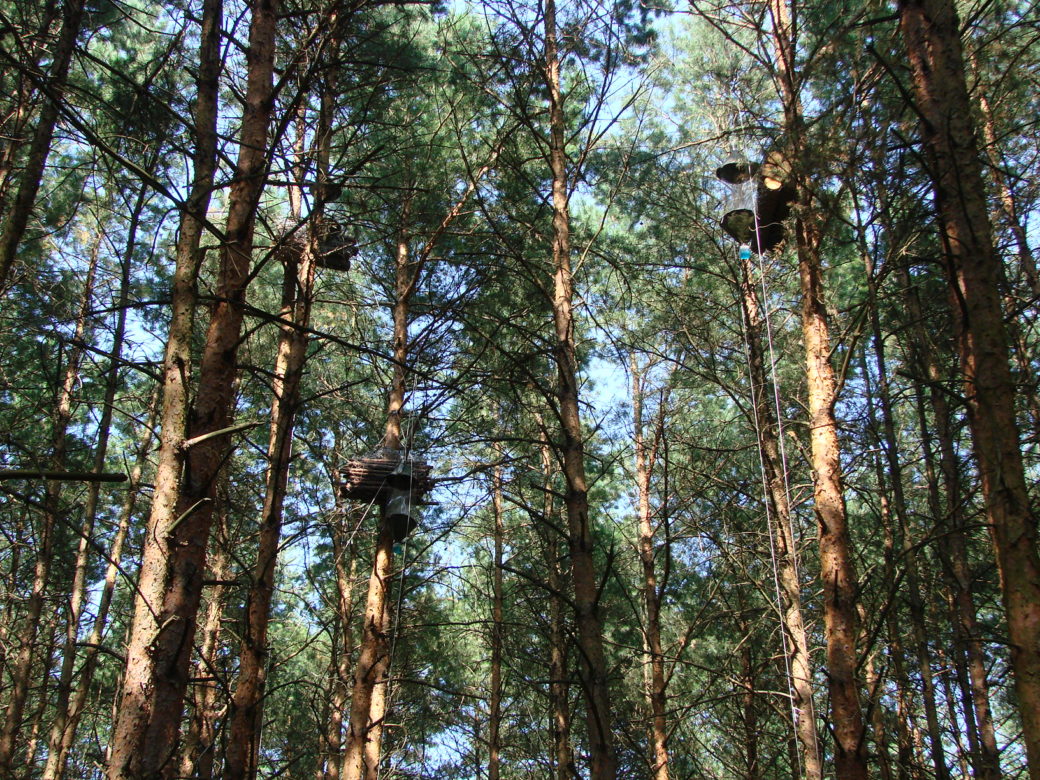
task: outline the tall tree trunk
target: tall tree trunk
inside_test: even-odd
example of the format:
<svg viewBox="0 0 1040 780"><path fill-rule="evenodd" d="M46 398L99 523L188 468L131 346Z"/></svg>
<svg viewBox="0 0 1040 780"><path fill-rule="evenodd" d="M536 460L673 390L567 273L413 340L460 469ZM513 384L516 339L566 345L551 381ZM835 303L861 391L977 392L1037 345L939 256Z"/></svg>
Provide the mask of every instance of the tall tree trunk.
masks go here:
<svg viewBox="0 0 1040 780"><path fill-rule="evenodd" d="M226 700L222 701L226 688L219 676L218 658L221 648L222 625L228 600L227 589L229 579L233 573L231 557L228 553L231 541L228 537L229 515L227 496L229 487L227 478L222 478L218 491L219 504L216 537L209 563L210 574L214 583L206 608L205 619L202 626L200 647L193 674L194 705L185 735L180 748L180 763L179 776L210 780L214 775L217 749L216 740L218 719L226 707Z"/></svg>
<svg viewBox="0 0 1040 780"><path fill-rule="evenodd" d="M617 774L617 760L614 743L607 665L603 644L603 624L600 612L597 570L593 556L594 545L590 519L584 455L584 440L580 412L574 315L566 141L567 132L561 85L555 0L546 0L544 5L545 73L549 96L549 160L552 177L553 226L552 231L552 257L554 273L554 289L552 302L555 336L553 355L557 371L557 396L561 433L564 476L566 481L565 505L568 525L575 617L580 654L579 671L586 704L586 716L592 780L613 780Z"/></svg>
<svg viewBox="0 0 1040 780"><path fill-rule="evenodd" d="M502 663L504 632L503 586L503 553L505 532L502 481L501 449L496 448L497 461L494 467L492 478L492 502L494 525L494 556L492 564L492 610L489 709L488 752L488 780L500 780L502 676Z"/></svg>
<svg viewBox="0 0 1040 780"><path fill-rule="evenodd" d="M550 723L556 780L571 780L578 775L571 739L570 679L568 675L569 633L565 620L564 579L561 568L559 546L554 518L556 514L554 491L550 489L553 481L554 462L548 437L542 418L538 416L541 440L541 463L544 486L541 522L538 524L547 572L547 583L549 590L549 616L548 658Z"/></svg>
<svg viewBox="0 0 1040 780"><path fill-rule="evenodd" d="M94 482L89 485L80 532L72 584L67 610L68 617L57 686L54 715L49 736L48 758L43 775L44 780L54 780L64 773L62 746L69 723L69 703L72 689L81 614L86 591L86 581L101 483ZM126 245L121 262L121 274L117 305L117 318L111 350L112 355L107 373L93 466L93 471L98 474L104 470L116 395L119 388L123 343L125 333L131 269L140 218L147 200L147 189L142 186L130 215Z"/></svg>
<svg viewBox="0 0 1040 780"><path fill-rule="evenodd" d="M389 655L389 626L386 622L389 615L386 605L389 599L393 572L393 530L384 516L380 523L368 590L360 650L355 670L342 772L343 780L363 780L375 774L376 767L365 767L365 759L369 738L369 722L374 688L382 681L379 675L381 660Z"/></svg>
<svg viewBox="0 0 1040 780"><path fill-rule="evenodd" d="M917 559L917 548L912 539L907 507L903 488L902 465L899 458L894 415L889 384L884 338L878 314L876 276L871 256L864 250L864 257L869 299L869 313L877 380L877 400L881 413L881 431L876 434L885 464L892 497L892 503L901 538L901 553L906 575L906 598L910 615L910 624L922 687L922 698L925 710L931 755L937 780L949 780L950 776L945 757L939 720L930 652L928 647L925 608ZM877 432L878 428L874 403L868 402L871 426ZM865 373L869 381L869 369L865 366Z"/></svg>
<svg viewBox="0 0 1040 780"><path fill-rule="evenodd" d="M926 393L917 380L918 416L922 437L930 508L938 526L937 538L950 600L956 656L962 660L957 664L967 725L974 773L979 780L998 780L1001 776L999 752L990 704L987 674L987 654L983 645L972 589L973 577L969 560L957 445L954 438L950 405L943 383L943 371L924 329L923 308L905 267L896 271L911 324L909 344L911 359L917 374L929 385L927 394L935 424L935 436L939 451L939 471L942 476L941 486L935 469L933 439L924 408Z"/></svg>
<svg viewBox="0 0 1040 780"><path fill-rule="evenodd" d="M288 481L292 441L301 380L306 359L307 336L304 329L308 326L314 286L316 249L321 213L320 207L312 218L309 244L298 257L295 251L287 253L281 316L283 320L274 372L265 496L260 522L258 553L246 604L245 622L240 653L239 676L232 703L229 744L225 760L224 776L232 780L255 777L257 773L268 664L267 633L274 590L276 561L280 544L284 502Z"/></svg>
<svg viewBox="0 0 1040 780"><path fill-rule="evenodd" d="M637 491L638 550L643 572L644 628L646 655L645 664L650 667L647 691L651 717L648 731L650 747L649 754L651 769L654 780L668 780L669 775L667 737L667 680L661 634L661 594L656 569L655 528L650 499L651 479L657 458L658 446L664 434L664 394L650 442L645 441L643 411L643 402L646 389L645 377L633 352L630 359L632 390L635 474Z"/></svg>
<svg viewBox="0 0 1040 780"><path fill-rule="evenodd" d="M106 571L98 601L92 629L85 643L86 650L78 677L76 690L69 707L60 747L56 777L64 776L70 752L74 744L77 726L85 711L100 654L102 641L121 565L122 551L140 492L141 480L153 439L153 429L157 416L159 404L159 389L157 386L150 401L148 417L142 428L137 445L135 463L129 476L126 496L120 511L117 527L108 554Z"/></svg>
<svg viewBox="0 0 1040 780"><path fill-rule="evenodd" d="M53 479L47 483L38 533L33 580L27 604L25 624L21 632L19 648L11 673L13 684L0 733L0 778L11 773L31 677L32 662L38 635L62 511L62 481ZM99 232L91 252L75 327L61 386L57 391L52 431L50 469L64 471L67 463L68 432L73 411L73 394L80 377L80 364L84 350L79 345L85 341L88 314L92 306L95 277L103 235Z"/></svg>
<svg viewBox="0 0 1040 780"><path fill-rule="evenodd" d="M742 312L747 331L748 358L758 445L766 485L779 585L781 590L783 629L786 633L785 652L788 657L794 726L800 749L805 780L821 780L823 772L812 687L813 674L808 637L803 615L796 543L788 494L785 461L776 409L779 404L778 390L767 376L764 345L770 324L763 315L753 280L756 276L752 256L740 257L740 279Z"/></svg>
<svg viewBox="0 0 1040 780"><path fill-rule="evenodd" d="M1016 391L1009 364L1010 357L999 292L1001 268L993 243L961 47L959 23L952 0L900 0L900 21L910 60L929 173L933 182L941 239L942 258L946 268L960 352L962 376L988 520L995 549L1010 642L1011 660L1031 780L1040 780L1040 556L1037 549L1037 516L1027 491L1015 415Z"/></svg>
<svg viewBox="0 0 1040 780"><path fill-rule="evenodd" d="M333 682L333 698L331 704L326 740L327 757L322 775L323 780L339 780L340 771L343 719L347 709L351 658L353 650L353 637L351 628L353 619L353 591L357 565L357 556L352 542L346 549L343 543L345 538L340 517L332 532L335 558L337 586L337 611L338 641L333 642L334 654L331 661ZM350 556L349 570L344 558Z"/></svg>
<svg viewBox="0 0 1040 780"><path fill-rule="evenodd" d="M221 249L219 280L202 357L196 404L189 421L187 442L180 435L183 406L176 404L164 410L160 466L146 538L120 710L114 729L109 776L111 780L170 775L175 769L176 740L187 682L213 511L213 496L219 470L230 449L228 430L232 417L236 360L250 270L255 216L266 177L269 120L273 104L274 42L278 0L252 0L247 83L236 174L231 185L225 243ZM167 367L177 373L187 362L175 358ZM185 477L178 480L181 461ZM187 339L175 347L187 349Z"/></svg>
<svg viewBox="0 0 1040 780"><path fill-rule="evenodd" d="M68 74L84 14L84 0L65 0L62 15L62 24L57 44L52 56L52 65L47 81L46 93L14 201L6 216L0 236L0 296L8 289L8 279L20 244L24 236L44 173L66 86Z"/></svg>
<svg viewBox="0 0 1040 780"><path fill-rule="evenodd" d="M786 149L798 202L795 218L795 236L802 300L802 329L805 348L812 467L814 472L814 507L818 528L828 678L835 743L835 770L841 780L865 780L868 776L866 756L866 736L858 694L856 641L858 636L856 601L858 586L852 560L841 468L841 454L835 410L838 388L836 376L830 361L831 341L824 297L823 272L820 255L820 229L805 166L805 140L796 61L797 43L793 35L796 27L786 0L770 0L769 4L785 118Z"/></svg>
<svg viewBox="0 0 1040 780"><path fill-rule="evenodd" d="M381 517L369 586L362 643L355 673L350 716L343 767L343 780L369 780L376 777L381 753L382 724L385 716L387 673L389 667L391 618L389 601L392 581L394 531L384 510ZM402 418L406 395L409 301L420 269L411 265L408 226L412 199L409 193L404 201L395 255L395 300L392 308L394 368L388 399L388 412L384 440L385 449L400 453L403 445Z"/></svg>

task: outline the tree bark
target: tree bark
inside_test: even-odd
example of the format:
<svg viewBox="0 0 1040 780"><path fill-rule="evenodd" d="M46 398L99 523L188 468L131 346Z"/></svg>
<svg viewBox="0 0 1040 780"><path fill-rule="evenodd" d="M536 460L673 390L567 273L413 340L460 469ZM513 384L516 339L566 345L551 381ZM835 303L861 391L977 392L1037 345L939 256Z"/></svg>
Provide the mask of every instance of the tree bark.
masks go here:
<svg viewBox="0 0 1040 780"><path fill-rule="evenodd" d="M353 590L357 565L357 558L353 544L344 550L344 536L341 524L337 522L332 532L335 558L337 585L337 606L338 646L334 643L334 655L332 659L333 692L326 738L326 757L322 774L323 780L339 780L340 772L343 720L348 704L351 655L353 651L353 636L351 627L353 619ZM345 555L350 555L349 570L344 559Z"/></svg>
<svg viewBox="0 0 1040 780"><path fill-rule="evenodd" d="M13 683L0 734L0 777L10 776L31 679L32 662L43 612L62 509L62 481L52 480L47 483L39 527L33 579L27 605L25 624L21 632L19 648L11 673ZM50 461L51 470L62 472L66 469L69 427L73 411L73 393L79 381L83 349L78 346L70 346L62 383L56 394ZM91 251L74 332L73 345L84 343L87 329L87 318L92 305L94 284L102 238L99 232Z"/></svg>
<svg viewBox="0 0 1040 780"><path fill-rule="evenodd" d="M572 269L566 146L566 132L557 37L555 0L546 0L544 5L545 57L545 74L549 95L549 160L552 177L552 258L554 273L554 289L552 302L555 337L553 356L556 365L558 411L562 436L563 471L566 482L565 504L568 526L576 627L578 632L579 672L586 703L586 715L592 780L613 780L617 773L606 657L603 645L603 625L599 603L598 579L593 553L594 545L590 519L584 455L584 436L580 415L578 372L574 326Z"/></svg>
<svg viewBox="0 0 1040 780"><path fill-rule="evenodd" d="M954 638L954 655L960 683L974 774L980 780L998 780L1001 776L999 753L990 702L987 674L987 654L982 642L972 588L974 579L969 560L959 462L952 424L950 404L943 384L943 372L924 327L923 310L919 296L905 268L899 268L897 274L911 324L909 344L910 358L916 374L919 427L921 431L930 509L936 520L940 554L947 584ZM935 425L934 440L938 446L940 483L935 464L933 437L924 407L927 395ZM922 378L929 385L927 393L920 387Z"/></svg>
<svg viewBox="0 0 1040 780"><path fill-rule="evenodd" d="M892 497L892 503L901 539L901 553L906 576L906 598L910 616L910 625L922 688L922 697L928 730L930 750L937 780L949 780L950 776L943 748L931 661L931 655L928 647L925 608L917 559L917 548L912 539L907 506L903 487L902 466L899 457L894 414L889 386L885 344L878 313L876 279L873 262L868 253L864 252L865 269L868 289L868 304L877 379L877 400L881 413L881 432L878 431L875 408L872 400L867 398L871 426L874 430L885 464ZM864 366L869 391L869 368Z"/></svg>
<svg viewBox="0 0 1040 780"><path fill-rule="evenodd" d="M163 777L174 772L177 736L187 682L213 511L213 497L218 474L230 448L227 434L213 436L183 451L184 384L178 375L169 407L164 398L163 437L152 512L149 520L120 709L114 730L109 771L110 779ZM277 0L252 0L247 83L236 174L231 185L225 243L221 250L217 293L202 355L196 404L189 423L187 439L225 430L231 422L237 354L250 268L255 215L266 177L268 129L273 102L274 47ZM178 340L170 328L165 381L185 370L188 339ZM184 477L179 479L179 466L183 460ZM195 265L185 261L186 272ZM191 332L177 331L178 338ZM188 256L197 254L185 247Z"/></svg>
<svg viewBox="0 0 1040 780"><path fill-rule="evenodd" d="M771 327L761 310L753 279L756 275L751 255L740 258L740 278L742 313L746 325L749 369L759 453L763 467L775 555L782 600L783 629L786 633L785 651L788 657L794 728L799 745L805 780L821 780L823 772L812 687L813 673L808 636L803 615L797 550L788 494L785 460L779 422L775 410L779 405L778 390L767 376L764 346L764 329Z"/></svg>
<svg viewBox="0 0 1040 780"><path fill-rule="evenodd" d="M121 507L116 532L108 552L106 570L91 632L85 643L86 650L76 684L77 688L70 704L60 747L57 776L64 776L70 752L74 744L77 726L86 708L93 678L99 659L101 645L120 570L123 547L140 493L141 478L148 460L159 403L159 394L157 386L149 405L149 412L137 444L135 464L130 473L126 496Z"/></svg>
<svg viewBox="0 0 1040 780"><path fill-rule="evenodd" d="M232 703L229 743L225 759L224 776L232 780L255 777L257 773L268 664L267 633L274 590L275 569L280 544L284 502L288 481L292 441L301 380L306 359L307 338L304 330L309 324L315 277L315 252L321 212L319 207L312 221L309 244L298 258L294 252L287 253L281 316L283 320L274 371L265 495L260 522L258 551L246 604L238 678Z"/></svg>
<svg viewBox="0 0 1040 780"><path fill-rule="evenodd" d="M69 706L72 689L81 614L86 591L86 580L101 484L93 481L89 487L81 525L72 585L67 608L68 617L56 693L55 712L49 736L47 761L43 775L43 780L54 780L65 773L62 746L66 740L66 730L74 725L69 722ZM121 262L121 273L117 317L111 350L112 356L107 372L105 392L98 427L98 437L92 471L102 473L105 464L116 395L119 388L122 349L125 333L131 269L140 218L147 200L147 190L142 186L130 215L126 245ZM68 735L69 742L74 738L74 733Z"/></svg>
<svg viewBox="0 0 1040 780"><path fill-rule="evenodd" d="M229 542L227 538L228 516L226 500L227 486L225 479L217 494L222 500L219 515L217 537L209 567L212 580L217 582L206 606L206 613L201 632L202 639L194 669L195 686L194 707L180 750L180 763L179 776L208 780L213 777L216 760L216 725L223 707L220 698L223 688L218 677L218 655L221 648L221 631L227 600L225 583L232 574L230 557L227 552Z"/></svg>
<svg viewBox="0 0 1040 780"><path fill-rule="evenodd" d="M643 572L644 627L646 664L649 668L649 684L646 691L650 706L649 741L650 745L649 756L652 775L655 780L668 780L669 774L668 760L667 681L661 634L661 595L656 568L655 541L656 530L652 514L650 498L651 479L657 459L658 446L664 434L664 397L662 393L662 406L649 443L645 440L643 406L645 391L645 377L633 352L630 359L635 471L637 497L638 550Z"/></svg>
<svg viewBox="0 0 1040 780"><path fill-rule="evenodd" d="M797 42L794 38L795 25L786 0L770 0L769 4L785 119L786 149L798 202L794 224L802 302L802 329L805 348L811 454L814 477L814 508L818 529L828 681L835 742L835 771L842 780L864 780L869 776L866 758L866 736L858 694L856 639L858 635L856 601L858 586L852 560L841 468L841 453L835 409L837 398L837 379L830 361L831 341L824 297L823 270L819 251L821 238L812 189L806 174L804 127L796 67Z"/></svg>
<svg viewBox="0 0 1040 780"><path fill-rule="evenodd" d="M377 768L365 766L366 747L369 740L369 729L373 690L380 681L381 661L389 655L389 632L387 602L389 597L393 572L393 530L385 518L381 518L368 590L361 645L355 671L342 773L344 780L366 780Z"/></svg>
<svg viewBox="0 0 1040 780"><path fill-rule="evenodd" d="M540 429L543 488L542 520L539 524L543 556L546 565L549 602L548 672L549 676L550 730L553 748L553 760L556 780L572 780L577 774L571 738L570 679L568 675L569 633L565 620L563 590L565 586L560 562L559 545L553 519L557 512L551 487L553 480L553 455L541 415L536 418Z"/></svg>
<svg viewBox="0 0 1040 780"><path fill-rule="evenodd" d="M987 516L995 550L1010 641L1011 660L1031 780L1040 780L1040 557L1037 550L1037 517L1027 491L1015 415L1016 391L1009 365L1010 357L999 292L1001 266L994 248L960 40L960 25L951 0L901 0L899 7L901 25L911 65L927 163L933 184L940 232L942 261L945 265L960 352L962 377Z"/></svg>

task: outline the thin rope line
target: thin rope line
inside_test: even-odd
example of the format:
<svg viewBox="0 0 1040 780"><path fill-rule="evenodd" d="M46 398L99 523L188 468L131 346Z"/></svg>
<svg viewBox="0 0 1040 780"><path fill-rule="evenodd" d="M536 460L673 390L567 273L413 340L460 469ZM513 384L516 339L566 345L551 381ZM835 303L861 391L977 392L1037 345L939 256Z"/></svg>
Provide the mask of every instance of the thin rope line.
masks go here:
<svg viewBox="0 0 1040 780"><path fill-rule="evenodd" d="M779 392L779 384L776 370L777 360L775 352L767 283L767 274L762 252L758 252L759 279L762 291L762 306L769 354L770 378L772 385L775 416L777 423L779 448L781 459L781 475L783 482L785 499L788 509L788 525L792 538L789 553L797 584L800 589L801 580L798 547L799 540L792 517L792 501L789 477L789 472L784 435L783 415ZM812 680L805 680L809 688L809 695L807 703L809 712L805 713L815 724L816 716ZM753 221L758 249L762 248L757 199L757 195L754 201L754 217ZM785 662L787 666L789 686L793 689L793 674L790 669L790 659L786 652L786 625L781 614L782 629L785 634ZM822 765L822 757L816 727L813 731L813 749L818 763ZM796 740L798 717L804 713L798 712L794 705L794 699L792 695L792 714ZM803 773L800 751L796 751L800 777Z"/></svg>
<svg viewBox="0 0 1040 780"><path fill-rule="evenodd" d="M758 416L758 406L763 388L757 388L753 372L749 334L750 326L746 304L741 303L741 330L748 373L752 405L752 417L755 433L760 471L762 494L766 520L778 620L779 620L785 670L791 713L791 724L794 738L797 742L797 722L798 712L795 706L795 690L791 665L791 653L786 625L784 619L783 599L779 576L777 547L762 440L762 431ZM796 749L795 753L800 778L803 774L800 751ZM743 276L743 258L739 258L740 249L738 247L738 259L741 264ZM750 279L748 279L748 288L753 290Z"/></svg>

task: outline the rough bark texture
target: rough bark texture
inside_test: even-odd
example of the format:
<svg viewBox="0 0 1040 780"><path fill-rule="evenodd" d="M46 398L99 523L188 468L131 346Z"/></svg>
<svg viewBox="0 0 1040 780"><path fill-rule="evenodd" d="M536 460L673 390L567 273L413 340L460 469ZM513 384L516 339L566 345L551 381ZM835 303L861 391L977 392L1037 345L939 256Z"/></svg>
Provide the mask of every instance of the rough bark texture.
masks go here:
<svg viewBox="0 0 1040 780"><path fill-rule="evenodd" d="M831 341L824 297L823 270L820 254L820 229L806 170L804 129L796 64L795 26L786 0L770 0L778 72L785 114L786 148L798 201L794 226L802 301L802 330L805 349L811 456L814 475L814 507L818 529L828 681L835 746L834 757L836 774L844 780L862 780L867 777L866 736L859 700L857 674L857 582L852 560L841 468L841 453L835 409L837 398L837 379L830 361Z"/></svg>
<svg viewBox="0 0 1040 780"><path fill-rule="evenodd" d="M13 683L0 734L0 777L8 776L12 769L31 679L32 664L49 581L62 507L62 481L52 480L47 483L37 538L33 579L27 605L25 622L20 634L19 649L11 671ZM61 472L66 468L69 429L73 410L73 393L79 381L83 349L74 345L69 350L62 383L56 394L52 430L51 469ZM87 317L92 305L94 284L102 238L99 233L92 249L75 327L73 344L83 344L87 327ZM27 757L31 763L33 757L31 753Z"/></svg>
<svg viewBox="0 0 1040 780"><path fill-rule="evenodd" d="M584 458L584 436L581 424L573 304L574 296L570 254L571 250L565 124L556 24L556 6L554 0L547 0L544 7L545 53L545 74L549 95L549 160L552 177L553 224L552 253L554 284L552 305L555 330L554 360L556 365L558 410L562 437L563 472L566 482L565 505L568 525L575 617L580 653L579 672L586 703L586 716L592 780L613 780L617 773L606 658L603 643L603 625L600 613L597 570L594 558Z"/></svg>
<svg viewBox="0 0 1040 780"><path fill-rule="evenodd" d="M307 339L304 329L308 326L314 286L316 231L317 221L313 221L309 244L299 255L287 252L281 316L283 320L273 375L273 400L271 409L265 494L260 521L258 551L247 598L240 654L239 675L232 703L230 737L225 759L224 776L232 780L257 776L268 664L267 633L274 590L275 569L280 545L284 501L288 483L291 449L300 384L306 359Z"/></svg>
<svg viewBox="0 0 1040 780"><path fill-rule="evenodd" d="M386 705L386 677L389 667L391 618L389 601L393 568L393 532L385 512L381 512L379 533L369 585L362 643L355 673L350 715L343 766L343 780L369 780L377 775L381 751L382 729ZM408 358L408 326L409 302L418 269L411 266L409 237L407 231L411 201L406 195L402 211L402 223L396 244L395 263L395 300L392 308L394 371L388 398L388 411L384 442L386 449L398 451L403 447L402 416L406 394L406 362Z"/></svg>
<svg viewBox="0 0 1040 780"><path fill-rule="evenodd" d="M762 313L753 281L756 275L752 257L740 259L741 299L747 334L748 359L758 444L765 481L779 585L781 590L783 629L786 633L785 651L788 657L794 726L800 749L805 780L821 780L823 768L817 731L812 686L813 672L801 600L801 587L794 530L789 502L779 423L775 410L779 402L775 386L767 377L764 346L765 329L770 327Z"/></svg>
<svg viewBox="0 0 1040 780"><path fill-rule="evenodd" d="M654 780L668 780L669 774L668 762L667 685L664 654L661 637L661 594L656 567L655 542L656 530L652 514L650 496L651 478L657 459L658 446L663 435L664 408L659 409L658 424L654 427L650 443L646 441L644 431L643 404L646 387L643 375L633 353L630 363L632 391L634 442L634 460L637 497L638 548L643 574L645 664L649 667L648 683L646 693L650 705L649 744L649 759Z"/></svg>
<svg viewBox="0 0 1040 780"><path fill-rule="evenodd" d="M215 534L216 542L208 565L212 580L220 584L214 585L210 593L200 634L201 640L197 659L194 665L193 683L194 705L181 747L179 776L207 780L213 778L217 752L216 739L217 720L225 709L223 698L224 685L218 676L218 654L221 648L222 624L228 599L225 583L232 574L231 560L227 552L228 505L226 499L228 488L227 479L222 479L217 498L222 504Z"/></svg>
<svg viewBox="0 0 1040 780"><path fill-rule="evenodd" d="M369 741L369 721L374 690L380 679L381 661L389 656L389 632L387 604L389 596L393 571L393 531L386 519L381 518L368 590L361 645L355 671L342 771L344 780L361 780L370 774L365 765L366 748Z"/></svg>
<svg viewBox="0 0 1040 780"><path fill-rule="evenodd" d="M120 707L113 734L109 778L164 777L174 772L177 735L187 683L213 511L213 497L219 471L231 446L227 434L215 435L187 447L179 424L184 416L186 398L184 376L190 330L180 330L178 322L167 350L165 392L173 393L169 406L164 397L163 438L152 513L149 520ZM225 242L221 249L219 278L201 362L196 403L189 420L187 440L225 430L231 422L237 353L252 255L255 214L266 176L268 127L272 106L276 0L253 0L247 63L248 73L237 170L231 186ZM195 274L188 274L179 280L190 285ZM190 306L191 297L180 301ZM188 313L175 310L174 317Z"/></svg>
<svg viewBox="0 0 1040 780"><path fill-rule="evenodd" d="M62 777L66 770L69 754L74 744L77 726L86 707L94 674L98 663L101 646L120 568L123 548L140 492L141 479L153 441L153 429L158 413L159 395L157 387L150 402L148 420L142 428L136 451L135 464L130 473L126 496L121 507L116 531L107 556L108 563L91 631L85 643L86 649L76 685L76 689L69 706L61 743L56 776Z"/></svg>
<svg viewBox="0 0 1040 780"><path fill-rule="evenodd" d="M1011 661L1031 779L1040 780L1040 560L1037 549L1037 514L1029 502L1015 416L1016 391L1009 364L1010 357L999 292L1001 265L994 248L960 40L958 19L951 0L904 0L899 4L900 20L910 60L929 173L933 182L941 239L942 257L948 279L975 455L979 468L987 517L995 549L1010 642Z"/></svg>

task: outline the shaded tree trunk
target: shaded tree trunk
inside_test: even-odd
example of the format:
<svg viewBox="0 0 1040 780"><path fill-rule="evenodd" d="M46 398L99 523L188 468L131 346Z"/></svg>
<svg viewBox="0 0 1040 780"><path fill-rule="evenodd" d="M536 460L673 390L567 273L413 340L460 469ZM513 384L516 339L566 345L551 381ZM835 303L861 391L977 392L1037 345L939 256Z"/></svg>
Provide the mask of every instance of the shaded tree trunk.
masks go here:
<svg viewBox="0 0 1040 780"><path fill-rule="evenodd" d="M205 619L202 626L200 648L194 666L193 681L194 705L180 749L180 776L208 780L213 777L217 761L217 722L227 707L227 682L221 678L218 657L221 647L222 624L228 600L227 589L233 570L228 550L230 543L228 536L229 511L227 498L228 480L223 478L218 489L218 498L220 505L214 549L209 562L210 575L214 583L206 608Z"/></svg>
<svg viewBox="0 0 1040 780"><path fill-rule="evenodd" d="M65 730L74 725L69 723L69 708L76 657L76 641L78 637L83 603L86 591L86 581L101 483L94 482L89 485L75 563L73 579L67 610L68 617L56 692L55 711L50 730L48 756L43 775L44 780L52 780L64 774L62 746L66 740ZM118 391L126 322L131 270L140 218L147 199L147 190L142 186L130 215L126 245L121 262L121 273L116 327L113 336L112 355L107 374L92 472L99 473L104 470L116 395ZM74 734L69 734L69 740L74 739Z"/></svg>
<svg viewBox="0 0 1040 780"><path fill-rule="evenodd" d="M76 684L75 694L70 702L63 732L57 764L56 776L60 777L65 775L69 755L74 743L78 724L86 708L101 650L101 646L116 585L120 572L123 548L140 494L141 480L153 439L153 430L159 408L159 389L157 385L150 402L148 418L142 428L137 445L135 464L130 473L126 496L121 508L115 534L108 552L106 570L91 632L85 643L86 650Z"/></svg>
<svg viewBox="0 0 1040 780"><path fill-rule="evenodd" d="M554 286L552 304L555 335L553 354L557 372L557 397L562 443L563 470L566 483L565 504L568 527L576 627L580 652L579 671L586 703L586 715L592 780L613 780L617 774L617 759L614 744L607 665L603 644L603 621L600 613L598 585L585 470L584 441L580 412L573 304L574 295L571 262L571 245L566 146L566 132L557 37L555 0L547 0L544 5L545 74L549 97L549 160L552 177L552 254Z"/></svg>
<svg viewBox="0 0 1040 780"><path fill-rule="evenodd" d="M960 40L960 26L951 0L900 0L900 21L911 65L927 163L933 184L940 231L942 257L947 275L960 352L962 377L986 510L995 550L1010 641L1011 662L1031 779L1040 780L1040 559L1037 548L1037 516L1027 491L1015 415L1016 391L1009 364L1010 357L999 292L1001 266L994 248Z"/></svg>
<svg viewBox="0 0 1040 780"><path fill-rule="evenodd" d="M856 641L858 636L856 601L858 586L852 558L841 468L841 453L835 409L838 391L837 377L830 362L831 339L824 297L823 271L819 252L821 237L813 194L805 169L805 138L796 63L797 41L793 38L795 27L786 0L769 0L787 140L785 152L792 167L792 176L798 202L794 225L802 303L802 332L805 346L811 456L814 478L814 508L817 521L828 679L835 744L835 771L842 780L864 780L869 776L866 758L866 736L858 694Z"/></svg>
<svg viewBox="0 0 1040 780"><path fill-rule="evenodd" d="M165 366L166 392L173 393L168 405L164 397L162 444L152 512L149 520L120 707L113 734L109 773L111 779L169 776L175 768L176 739L186 690L213 510L213 498L219 469L228 455L236 361L251 261L255 215L266 177L268 128L273 102L274 37L278 0L253 0L250 31L247 84L236 174L231 185L225 243L221 248L219 280L201 361L198 390L185 441L180 432L185 410L184 376L190 332L172 328ZM194 247L185 246L184 271L193 270ZM190 283L195 274L186 274L178 280ZM179 301L190 305L192 297ZM179 252L178 273L183 263Z"/></svg>
<svg viewBox="0 0 1040 780"><path fill-rule="evenodd" d="M938 544L950 603L956 662L975 776L981 780L998 780L1001 773L986 670L987 654L982 642L972 587L974 579L969 560L960 471L949 400L943 386L943 372L933 347L924 329L923 308L906 268L899 268L896 273L903 291L903 301L911 321L910 356L915 369L917 412L922 439L930 509L936 519ZM926 397L931 407L935 426L934 439L928 423L925 409ZM936 470L933 439L938 445L940 481ZM921 385L921 378L928 384L927 393Z"/></svg>
<svg viewBox="0 0 1040 780"><path fill-rule="evenodd" d="M803 615L797 551L787 486L786 469L779 424L775 410L779 405L778 390L767 377L763 330L771 326L763 315L753 281L756 275L752 257L740 257L740 280L742 312L747 331L748 358L758 446L764 475L777 566L778 580L782 596L783 628L787 635L785 650L788 656L794 727L800 750L805 780L820 780L823 772L812 687L813 672L808 638Z"/></svg>
<svg viewBox="0 0 1040 780"><path fill-rule="evenodd" d="M661 593L656 570L655 537L656 532L650 499L651 479L657 459L658 446L664 435L664 409L665 397L663 392L657 421L649 443L645 440L643 406L645 391L645 376L640 370L634 352L629 360L632 386L635 474L637 493L638 551L642 567L643 579L645 662L649 667L649 677L646 693L650 704L649 745L649 757L652 774L655 780L668 780L669 774L667 741L669 732L666 718L667 704L667 680L661 634Z"/></svg>
<svg viewBox="0 0 1040 780"><path fill-rule="evenodd" d="M25 622L21 632L18 652L11 673L13 683L0 734L0 778L11 773L25 706L32 677L32 663L45 601L62 513L62 480L51 480L47 482L37 538L36 555L32 584L27 602ZM79 346L70 346L62 383L56 394L49 468L59 472L66 470L69 429L73 411L73 393L79 381L83 349ZM92 248L74 332L73 345L84 344L87 328L87 317L92 305L94 284L102 238L100 231Z"/></svg>
<svg viewBox="0 0 1040 780"><path fill-rule="evenodd" d="M275 582L275 571L281 536L284 501L288 482L292 441L301 380L306 359L307 337L304 330L309 323L315 276L315 253L321 212L319 208L313 218L309 244L299 256L293 251L286 253L281 317L283 321L274 371L265 495L260 522L258 551L246 603L238 679L232 703L229 744L225 759L224 776L232 780L255 777L257 773L268 664L267 634Z"/></svg>

